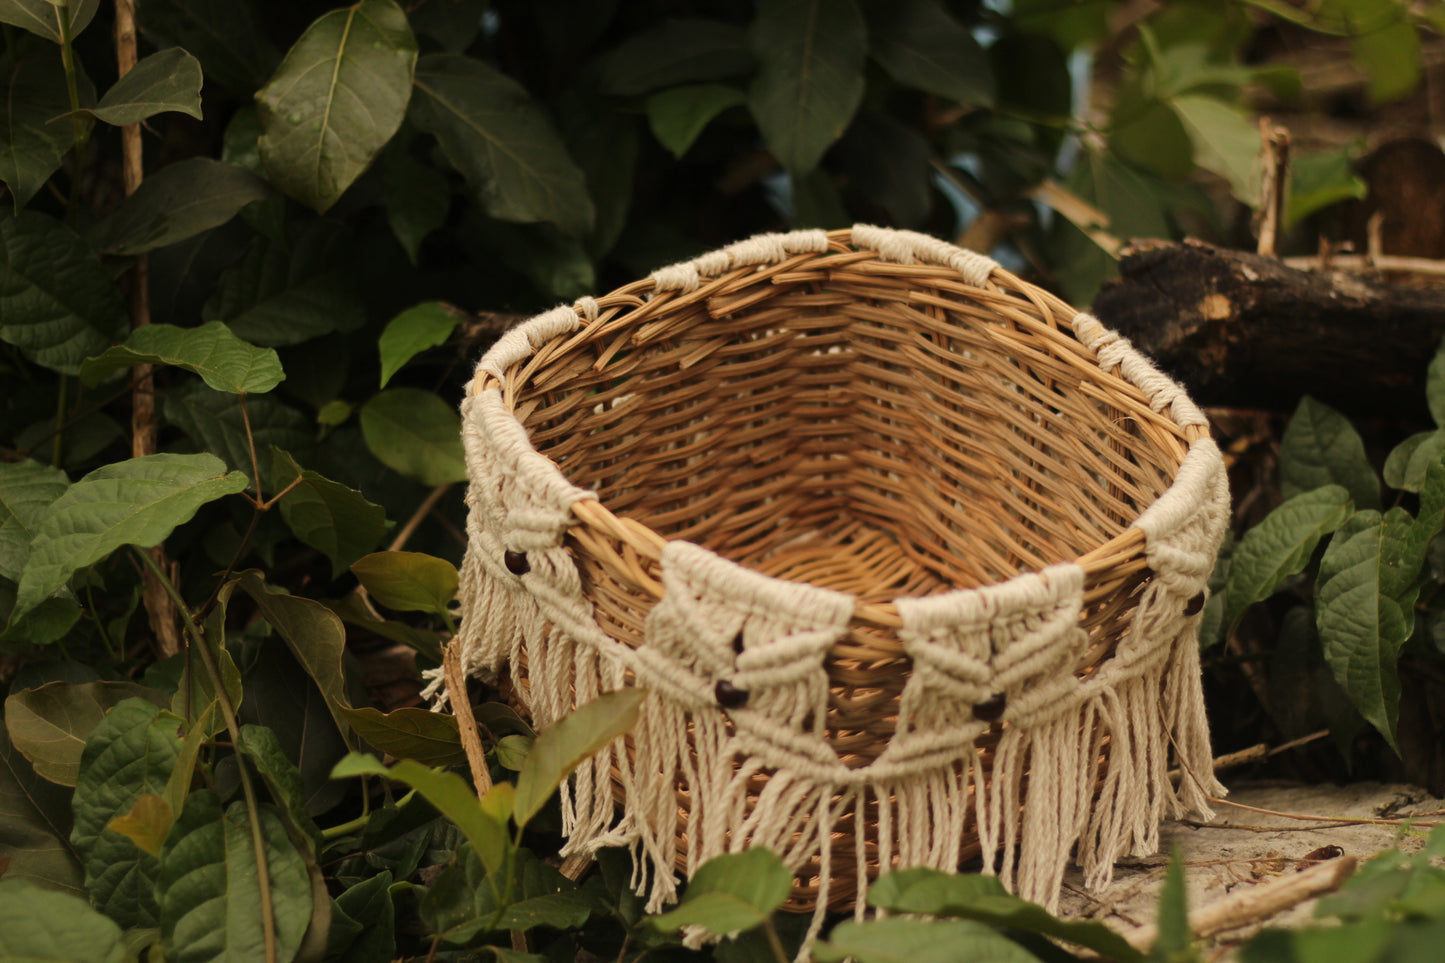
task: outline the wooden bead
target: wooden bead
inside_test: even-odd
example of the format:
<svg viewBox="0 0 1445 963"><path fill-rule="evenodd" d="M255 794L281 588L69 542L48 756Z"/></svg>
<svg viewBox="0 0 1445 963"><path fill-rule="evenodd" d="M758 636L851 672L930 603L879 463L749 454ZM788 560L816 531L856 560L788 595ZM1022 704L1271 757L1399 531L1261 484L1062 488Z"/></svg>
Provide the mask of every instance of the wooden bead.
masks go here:
<svg viewBox="0 0 1445 963"><path fill-rule="evenodd" d="M530 563L525 552L510 550L504 552L503 558L504 564L508 571L519 577L530 571Z"/></svg>
<svg viewBox="0 0 1445 963"><path fill-rule="evenodd" d="M736 709L745 706L750 696L748 691L737 687L731 682L725 679L719 679L716 683L714 689L715 698L719 705L725 709Z"/></svg>
<svg viewBox="0 0 1445 963"><path fill-rule="evenodd" d="M1206 600L1205 592L1201 591L1188 601L1184 609L1185 616L1193 616L1199 613L1204 607Z"/></svg>
<svg viewBox="0 0 1445 963"><path fill-rule="evenodd" d="M1007 695L1003 693L996 693L973 707L973 715L981 721L992 722L1001 718L1007 708Z"/></svg>

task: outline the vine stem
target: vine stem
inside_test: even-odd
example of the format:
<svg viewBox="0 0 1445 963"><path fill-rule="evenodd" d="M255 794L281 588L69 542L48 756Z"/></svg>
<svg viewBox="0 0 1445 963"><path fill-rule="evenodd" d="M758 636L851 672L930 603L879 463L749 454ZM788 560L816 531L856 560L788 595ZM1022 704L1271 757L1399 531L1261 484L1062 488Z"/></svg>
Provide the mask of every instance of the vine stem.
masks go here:
<svg viewBox="0 0 1445 963"><path fill-rule="evenodd" d="M137 547L132 547L136 554L167 593L179 612L191 642L190 648L198 654L214 688L216 699L237 757L237 770L248 811L253 849L258 868L258 886L260 898L263 934L267 963L277 963L276 931L268 861L259 817L260 812L253 782L244 760L244 744L236 714L219 667L206 644L203 633L190 613L174 584L163 572L149 553Z"/></svg>
<svg viewBox="0 0 1445 963"><path fill-rule="evenodd" d="M63 69L65 74L74 140L73 163L69 197L67 201L67 218L73 225L78 212L78 202L81 179L81 167L89 132L85 120L79 112L81 108L78 87L78 69L76 65L71 32L71 17L69 0L57 0L55 7Z"/></svg>
<svg viewBox="0 0 1445 963"><path fill-rule="evenodd" d="M131 428L133 457L144 457L157 452L157 423L153 365L141 364L132 367L131 380L132 406ZM143 601L159 658L165 658L180 651L180 637L177 627L178 608L154 573L147 573L143 586ZM136 0L115 0L115 21L114 36L119 79L137 64ZM143 181L143 156L140 125L136 124L121 128L123 187L128 198ZM133 330L151 324L148 294L148 261L143 252L135 257L131 273L129 313ZM163 544L149 550L157 569L163 572L169 565Z"/></svg>

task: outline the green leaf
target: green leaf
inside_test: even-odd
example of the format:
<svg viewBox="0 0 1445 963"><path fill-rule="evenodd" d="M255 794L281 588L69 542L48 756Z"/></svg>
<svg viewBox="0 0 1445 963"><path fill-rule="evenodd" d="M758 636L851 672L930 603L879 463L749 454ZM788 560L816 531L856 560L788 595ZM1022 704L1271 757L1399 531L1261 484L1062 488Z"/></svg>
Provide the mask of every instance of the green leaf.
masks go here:
<svg viewBox="0 0 1445 963"><path fill-rule="evenodd" d="M591 229L595 214L582 174L546 115L517 82L478 60L451 54L432 54L418 62L411 119L418 128L436 137L449 164L463 175L484 210L493 217L509 222L550 222L569 235L580 235Z"/></svg>
<svg viewBox="0 0 1445 963"><path fill-rule="evenodd" d="M757 927L768 921L791 894L792 874L777 855L766 848L756 847L745 851L717 856L702 865L692 877L677 910L650 919L651 925L664 932L691 925L701 925L714 935L720 936Z"/></svg>
<svg viewBox="0 0 1445 963"><path fill-rule="evenodd" d="M616 737L626 732L636 723L641 705L649 693L644 689L628 688L604 694L561 719L539 734L517 782L514 818L519 826L525 825L580 763L605 747Z"/></svg>
<svg viewBox="0 0 1445 963"><path fill-rule="evenodd" d="M362 0L352 6L329 12L310 25L289 51L267 85L256 94L262 125L260 152L269 180L285 193L320 212L325 212L369 166L402 124L411 94L418 47L403 10L392 0Z"/></svg>
<svg viewBox="0 0 1445 963"><path fill-rule="evenodd" d="M512 810L514 789L511 783L496 783L481 802L461 777L453 773L427 767L411 760L402 760L389 769L373 756L353 753L341 760L332 771L333 779L364 775L379 775L409 785L462 831L489 875L500 871L511 845L507 822Z"/></svg>
<svg viewBox="0 0 1445 963"><path fill-rule="evenodd" d="M394 374L412 358L423 350L443 344L465 315L456 308L442 302L433 301L415 305L394 317L382 332L378 342L381 361L381 376L380 387L384 388Z"/></svg>
<svg viewBox="0 0 1445 963"><path fill-rule="evenodd" d="M182 328L169 325L153 324L136 329L125 342L86 362L81 369L82 381L92 387L102 382L111 372L139 364L156 364L177 367L198 374L211 389L236 394L269 392L286 377L274 349L257 347L237 338L223 322L212 321L198 328Z"/></svg>
<svg viewBox="0 0 1445 963"><path fill-rule="evenodd" d="M724 79L746 75L754 64L745 30L735 25L713 20L688 18L667 20L633 35L604 56L600 61L598 83L602 93L619 96L634 96L681 84Z"/></svg>
<svg viewBox="0 0 1445 963"><path fill-rule="evenodd" d="M725 110L745 102L743 94L735 88L717 84L698 84L670 88L649 96L646 102L646 111L652 131L659 142L678 158L683 156L710 121Z"/></svg>
<svg viewBox="0 0 1445 963"><path fill-rule="evenodd" d="M93 731L86 744L73 799L74 825L70 839L83 861L86 884L93 905L127 927L156 925L158 910L153 887L159 867L157 858L137 848L133 841L108 828L113 819L129 814L141 795L163 795L180 751L178 730L183 721L142 698L130 698L116 705Z"/></svg>
<svg viewBox="0 0 1445 963"><path fill-rule="evenodd" d="M265 959L259 882L261 870L253 845L251 818L243 802L236 802L224 810L214 792L202 789L190 795L162 852L155 892L161 906L161 944L169 963L211 963L215 961L251 961ZM290 840L282 820L272 807L262 806L256 815L262 839L275 923L276 959L291 960L300 946L312 913L312 889L305 860Z"/></svg>
<svg viewBox="0 0 1445 963"><path fill-rule="evenodd" d="M120 927L76 896L50 891L28 882L7 878L0 881L0 958L25 963L125 963L129 958Z"/></svg>
<svg viewBox="0 0 1445 963"><path fill-rule="evenodd" d="M369 501L358 491L331 480L317 472L301 468L288 452L273 448L272 488L279 493L299 477L300 481L279 503L283 519L300 541L324 553L331 561L333 578L376 545L388 528L385 509Z"/></svg>
<svg viewBox="0 0 1445 963"><path fill-rule="evenodd" d="M0 577L17 580L24 568L35 529L46 508L68 488L70 483L63 471L34 461L0 462Z"/></svg>
<svg viewBox="0 0 1445 963"><path fill-rule="evenodd" d="M376 619L357 595L349 594L341 599L322 601L346 623L394 642L409 646L436 664L440 664L442 660L441 642L443 636L438 632L417 628L398 620Z"/></svg>
<svg viewBox="0 0 1445 963"><path fill-rule="evenodd" d="M0 96L0 177L13 194L15 210L22 208L60 166L63 157L75 141L74 125L63 116L70 108L62 64L52 49L33 50L24 58L3 60Z"/></svg>
<svg viewBox="0 0 1445 963"><path fill-rule="evenodd" d="M165 393L162 409L166 421L182 430L198 448L219 454L229 467L252 474L251 447L247 439L246 420L239 406L244 401L257 457L259 481L272 477L272 450L279 449L309 454L315 443L315 433L305 416L272 393L240 399L234 394L214 390L200 383L188 382Z"/></svg>
<svg viewBox="0 0 1445 963"><path fill-rule="evenodd" d="M855 0L762 0L750 32L751 44L760 64L749 91L749 105L768 146L789 174L801 175L815 167L827 148L842 135L860 103L865 85L863 67L867 46L867 30Z"/></svg>
<svg viewBox="0 0 1445 963"><path fill-rule="evenodd" d="M956 963L967 960L971 963L1038 963L1034 955L991 928L968 920L950 920L944 921L900 918L887 918L860 922L846 920L834 928L828 941L815 946L814 957L822 963L839 963L850 958L857 963Z"/></svg>
<svg viewBox="0 0 1445 963"><path fill-rule="evenodd" d="M1421 47L1418 34L1405 11L1395 4L1391 4L1395 16L1381 27L1354 37L1351 44L1352 60L1368 77L1371 102L1377 104L1397 100L1408 95L1418 86L1422 73Z"/></svg>
<svg viewBox="0 0 1445 963"><path fill-rule="evenodd" d="M445 224L451 207L452 191L444 172L433 165L421 163L412 156L407 144L397 139L383 153L381 164L383 200L388 223L413 265L419 264L421 245L425 238Z"/></svg>
<svg viewBox="0 0 1445 963"><path fill-rule="evenodd" d="M358 922L360 928L342 945L328 945L327 959L335 959L339 963L388 963L396 957L395 928L395 909L390 888L394 879L391 872L385 870L345 890L335 898L335 912ZM333 915L333 939L337 929Z"/></svg>
<svg viewBox="0 0 1445 963"><path fill-rule="evenodd" d="M1414 575L1396 570L1392 564L1405 553L1412 519L1400 508L1383 515L1374 511L1360 512L1350 518L1333 537L1322 558L1316 589L1317 626L1324 654L1335 677L1362 715L1396 748L1395 733L1400 687L1396 666L1399 650L1413 629L1413 607L1420 588L1411 584Z"/></svg>
<svg viewBox="0 0 1445 963"><path fill-rule="evenodd" d="M461 745L457 721L454 716L413 707L404 707L385 713L371 707L342 710L355 732L373 747L394 757L413 760L424 766L444 768L464 763L467 757Z"/></svg>
<svg viewBox="0 0 1445 963"><path fill-rule="evenodd" d="M1346 418L1335 409L1306 395L1298 405L1283 435L1280 454L1280 490L1286 499L1329 484L1340 485L1348 491L1357 508L1380 508L1379 480L1369 463L1362 439Z"/></svg>
<svg viewBox="0 0 1445 963"><path fill-rule="evenodd" d="M151 856L158 856L163 842L174 822L174 811L166 799L159 795L142 794L126 814L112 818L106 828L127 838L139 849Z"/></svg>
<svg viewBox="0 0 1445 963"><path fill-rule="evenodd" d="M1438 427L1445 429L1445 341L1442 341L1427 369L1427 379L1426 394L1430 412Z"/></svg>
<svg viewBox="0 0 1445 963"><path fill-rule="evenodd" d="M332 235L325 221L291 239L287 246L258 238L239 262L223 272L202 312L205 317L226 321L237 336L256 344L278 347L297 344L334 331L352 331L366 321L366 310L345 263L354 256L347 251L345 238Z"/></svg>
<svg viewBox="0 0 1445 963"><path fill-rule="evenodd" d="M159 113L173 111L201 119L201 93L203 74L200 62L187 51L179 47L171 47L141 59L103 95L97 105L83 111L115 127L136 124Z"/></svg>
<svg viewBox="0 0 1445 963"><path fill-rule="evenodd" d="M519 772L524 768L526 760L536 740L532 737L519 734L509 734L497 740L495 748L495 754L498 764L512 771Z"/></svg>
<svg viewBox="0 0 1445 963"><path fill-rule="evenodd" d="M1259 188L1256 165L1260 145L1258 129L1253 121L1241 110L1212 97L1199 94L1184 94L1171 99L1168 104L1182 122L1193 144L1195 159L1199 165L1225 178L1236 198L1251 206L1257 203Z"/></svg>
<svg viewBox="0 0 1445 963"><path fill-rule="evenodd" d="M466 945L482 932L513 931L524 932L539 926L562 930L576 929L586 921L595 905L591 897L553 868L523 849L517 852L517 868L508 895L511 901L499 907L493 884L478 859L469 851L465 851L440 875L424 897L419 908L422 921L444 941Z"/></svg>
<svg viewBox="0 0 1445 963"><path fill-rule="evenodd" d="M264 725L246 724L241 726L242 749L264 781L273 800L280 808L280 813L299 837L310 841L313 848L309 855L314 859L321 844L321 834L306 807L306 794L301 773L284 752L275 732Z"/></svg>
<svg viewBox="0 0 1445 963"><path fill-rule="evenodd" d="M0 0L0 21L18 26L58 44L61 40L59 5L55 0ZM72 40L90 23L97 11L100 0L74 0L69 7L69 34Z"/></svg>
<svg viewBox="0 0 1445 963"><path fill-rule="evenodd" d="M1157 936L1148 956L1150 963L1172 963L1187 957L1192 939L1188 917L1187 896L1183 857L1176 846L1171 856L1161 894L1157 914Z"/></svg>
<svg viewBox="0 0 1445 963"><path fill-rule="evenodd" d="M1445 455L1441 455L1427 468L1426 479L1421 489L1418 515L1412 524L1401 553L1390 560L1398 578L1402 584L1412 582L1426 568L1432 544L1445 525Z"/></svg>
<svg viewBox="0 0 1445 963"><path fill-rule="evenodd" d="M1007 893L995 877L953 874L925 868L913 868L886 873L869 888L868 904L895 914L959 917L987 924L995 928L1037 933L1085 947L1116 963L1134 963L1142 956L1121 936L1102 923L1055 918L1040 906Z"/></svg>
<svg viewBox="0 0 1445 963"><path fill-rule="evenodd" d="M1115 122L1108 132L1108 146L1121 159L1143 170L1168 180L1183 180L1193 171L1195 150L1188 131L1177 114L1162 102L1151 101L1125 111L1126 102L1115 109Z"/></svg>
<svg viewBox="0 0 1445 963"><path fill-rule="evenodd" d="M1385 461L1383 473L1386 482L1390 487L1418 493L1423 485L1429 466L1436 461L1445 449L1445 428L1432 431L1421 432L1407 438L1392 450Z"/></svg>
<svg viewBox="0 0 1445 963"><path fill-rule="evenodd" d="M11 617L11 623L65 585L71 574L100 560L124 545L151 547L160 543L176 528L189 520L202 505L246 488L247 478L239 472L227 473L221 461L211 454L179 455L162 453L105 465L76 482L41 515Z"/></svg>
<svg viewBox="0 0 1445 963"><path fill-rule="evenodd" d="M123 255L136 254L177 243L223 225L249 204L274 196L262 178L243 167L203 157L195 157L167 166L148 176L134 193L127 197L118 210L95 225L87 237L102 253Z"/></svg>
<svg viewBox="0 0 1445 963"><path fill-rule="evenodd" d="M346 787L329 778L332 767L353 748L335 723L332 709L316 684L280 638L275 635L264 639L245 639L234 643L246 691L246 699L239 711L244 724L263 724L273 732L280 750L301 774L300 802L313 818L329 811L346 797Z"/></svg>
<svg viewBox="0 0 1445 963"><path fill-rule="evenodd" d="M933 145L914 127L886 114L866 108L859 111L852 124L830 154L830 169L837 172L838 181L846 186L851 197L860 197L886 211L893 224L905 228L923 228L933 205ZM799 188L811 181L833 185L828 171L819 169L794 183ZM847 226L853 222L839 205L840 223L815 222L819 226ZM803 191L796 195L797 226L803 226Z"/></svg>
<svg viewBox="0 0 1445 963"><path fill-rule="evenodd" d="M400 474L429 486L433 486L465 480L466 472L460 430L460 420L455 408L430 392L412 388L395 388L380 392L365 403L360 410L360 424L368 447L377 459Z"/></svg>
<svg viewBox="0 0 1445 963"><path fill-rule="evenodd" d="M167 706L170 700L164 694L137 683L103 681L75 684L58 681L33 689L24 689L9 696L5 702L5 724L13 744L31 763L37 774L60 785L75 787L86 740L111 708L128 697L144 698L159 706Z"/></svg>
<svg viewBox="0 0 1445 963"><path fill-rule="evenodd" d="M71 792L37 776L28 762L11 744L5 727L0 725L0 850L9 862L4 874L6 881L26 880L47 888L85 897L84 876L78 855L69 840L71 825Z"/></svg>
<svg viewBox="0 0 1445 963"><path fill-rule="evenodd" d="M1314 213L1348 199L1363 200L1367 193L1367 187L1354 168L1353 152L1348 150L1315 151L1290 158L1290 184L1287 198L1286 225L1292 226Z"/></svg>
<svg viewBox="0 0 1445 963"><path fill-rule="evenodd" d="M1043 34L1055 40L1062 50L1070 51L1081 45L1101 43L1111 35L1110 16L1114 9L1114 0L1074 0L1062 6L1055 0L1017 0L1012 9L1018 28L1023 31Z"/></svg>
<svg viewBox="0 0 1445 963"><path fill-rule="evenodd" d="M252 5L228 0L146 0L138 6L137 14L142 31L159 46L183 46L202 62L205 76L249 100L253 92L262 85L279 59L279 53L262 35L254 22Z"/></svg>
<svg viewBox="0 0 1445 963"><path fill-rule="evenodd" d="M947 13L943 6L928 0L903 0L870 8L868 41L871 55L898 84L931 93L963 105L990 106L994 98L994 82L987 56L970 31Z"/></svg>
<svg viewBox="0 0 1445 963"><path fill-rule="evenodd" d="M238 583L256 604L261 615L282 638L325 698L326 705L343 736L349 735L350 727L341 710L348 706L342 662L345 646L345 631L340 619L326 607L315 601L286 594L282 589L264 583L256 571L246 571L239 576Z"/></svg>
<svg viewBox="0 0 1445 963"><path fill-rule="evenodd" d="M45 215L28 211L0 220L0 338L23 349L34 362L69 375L77 373L83 360L108 348L126 316L121 293L97 254L65 224Z"/></svg>
<svg viewBox="0 0 1445 963"><path fill-rule="evenodd" d="M1321 539L1341 526L1351 514L1350 494L1340 485L1329 485L1293 497L1279 506L1243 536L1233 554L1227 586L1225 621L1226 630L1234 625L1247 607L1274 594L1287 578L1302 571L1308 563Z"/></svg>
<svg viewBox="0 0 1445 963"><path fill-rule="evenodd" d="M384 551L370 554L354 563L350 568L361 583L377 602L396 611L420 611L438 614L446 613L455 598L459 583L459 576L455 566L443 559L423 553L396 551Z"/></svg>

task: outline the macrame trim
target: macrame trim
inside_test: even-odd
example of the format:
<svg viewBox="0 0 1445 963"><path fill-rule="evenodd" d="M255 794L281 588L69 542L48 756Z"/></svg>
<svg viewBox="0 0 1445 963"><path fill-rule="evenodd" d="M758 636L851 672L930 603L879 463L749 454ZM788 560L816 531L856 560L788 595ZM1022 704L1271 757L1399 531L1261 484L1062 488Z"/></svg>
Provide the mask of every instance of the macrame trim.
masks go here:
<svg viewBox="0 0 1445 963"><path fill-rule="evenodd" d="M824 230L799 230L794 232L761 234L708 253L697 258L658 269L651 274L657 292L670 291L690 292L699 286L702 278L713 278L741 266L779 263L796 254L826 252L829 245L827 234Z"/></svg>
<svg viewBox="0 0 1445 963"><path fill-rule="evenodd" d="M912 264L918 262L945 266L957 271L967 283L980 288L986 285L991 274L999 266L997 262L982 254L961 248L929 235L918 232L885 228L864 224L852 226L851 236L855 246L875 249L883 260L904 264Z"/></svg>
<svg viewBox="0 0 1445 963"><path fill-rule="evenodd" d="M826 741L827 653L847 633L856 601L847 594L761 575L691 543L672 541L662 551L663 598L647 613L643 645L634 649L601 631L564 540L574 502L589 497L534 448L494 384L469 396L461 408L468 473L468 546L461 579L463 666L471 674L490 675L509 663L517 693L541 728L607 690L634 683L650 690L635 730L583 764L561 794L567 855L619 844L633 847L635 887L655 912L674 899L679 784L688 787L686 872L718 854L759 845L775 848L793 869L820 862L819 906L803 951L820 928L827 905L833 829L842 815L874 808L877 819L856 821L857 913L865 910L866 864L955 868L970 830L986 852L1001 852L1000 878L1028 898L1054 907L1071 846L1092 887L1107 882L1118 857L1156 851L1160 818L1192 810L1208 814L1208 797L1224 793L1212 775L1196 642L1200 601L1228 521L1228 487L1219 450L1207 436L1194 441L1169 487L1137 520L1151 572L1116 651L1085 678L1074 674L1084 650L1082 568L1064 563L988 586L896 602L903 625L898 636L913 662L891 743L872 764L847 768ZM1179 386L1090 314L1072 319L1078 339L1180 425L1204 425L1204 417ZM761 236L654 273L657 291L687 291L728 270L829 249L821 230ZM852 242L893 262L947 265L972 285L986 285L996 262L925 235L857 225ZM575 332L597 317L597 302L587 298L542 314L502 337L476 368L499 381L549 341ZM981 755L979 741L991 728L973 709L985 701L1003 709L991 753ZM1171 755L1185 775L1176 789L1167 777ZM767 773L759 799L749 802L749 783ZM507 552L526 555L521 575L508 566ZM614 779L629 802L615 807Z"/></svg>
<svg viewBox="0 0 1445 963"><path fill-rule="evenodd" d="M1072 327L1079 340L1096 354L1100 367L1106 371L1118 370L1121 376L1144 392L1153 410L1163 413L1167 408L1172 419L1181 426L1208 426L1207 419L1181 386L1164 374L1126 338L1103 325L1095 316L1081 311L1072 320Z"/></svg>

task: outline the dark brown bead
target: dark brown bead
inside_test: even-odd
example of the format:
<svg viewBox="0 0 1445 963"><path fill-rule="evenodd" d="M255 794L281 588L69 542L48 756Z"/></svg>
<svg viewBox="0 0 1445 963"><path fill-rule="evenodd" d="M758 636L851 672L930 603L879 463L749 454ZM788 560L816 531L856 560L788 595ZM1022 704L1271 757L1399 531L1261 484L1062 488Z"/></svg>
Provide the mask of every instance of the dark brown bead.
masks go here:
<svg viewBox="0 0 1445 963"><path fill-rule="evenodd" d="M1184 609L1185 616L1192 616L1198 614L1204 607L1206 599L1205 593L1202 590L1188 601Z"/></svg>
<svg viewBox="0 0 1445 963"><path fill-rule="evenodd" d="M510 550L504 552L503 558L504 564L508 571L517 576L525 575L530 569L530 563L525 552Z"/></svg>
<svg viewBox="0 0 1445 963"><path fill-rule="evenodd" d="M992 722L1001 718L1007 708L1007 695L1003 693L995 693L982 702L978 703L973 708L973 715L981 721Z"/></svg>
<svg viewBox="0 0 1445 963"><path fill-rule="evenodd" d="M718 704L725 709L735 709L743 707L748 701L750 694L747 690L741 689L726 679L719 679L716 683L714 689L715 698Z"/></svg>
<svg viewBox="0 0 1445 963"><path fill-rule="evenodd" d="M740 629L732 641L732 648L735 654L740 655L744 652L744 637L743 633Z"/></svg>

